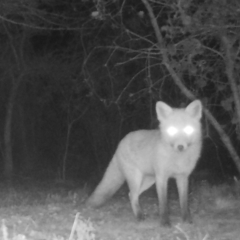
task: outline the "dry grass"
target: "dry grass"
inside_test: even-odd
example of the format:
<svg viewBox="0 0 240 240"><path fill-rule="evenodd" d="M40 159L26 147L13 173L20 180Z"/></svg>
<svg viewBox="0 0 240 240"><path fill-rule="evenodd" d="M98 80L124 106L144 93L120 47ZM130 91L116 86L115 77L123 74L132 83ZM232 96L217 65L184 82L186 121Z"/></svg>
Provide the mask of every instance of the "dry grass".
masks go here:
<svg viewBox="0 0 240 240"><path fill-rule="evenodd" d="M172 228L164 228L160 226L158 214L158 202L153 189L142 196L141 201L143 209L147 215L146 220L139 223L134 219L127 194L123 193L121 195L117 194L110 202L100 209L93 209L87 208L81 203L86 197L86 190L81 190L77 187L71 189L67 188L47 186L41 187L32 186L27 188L22 186L7 188L2 185L1 189L0 210L1 222L0 239L5 240L101 240L125 240L129 239L138 240L223 240L234 240L239 238L240 232L239 226L240 224L240 183L236 181L232 184L225 184L214 186L204 183L195 185L190 195L190 204L194 222L193 224L186 224L181 222L179 211L178 200L175 194L170 194L170 216L172 223Z"/></svg>

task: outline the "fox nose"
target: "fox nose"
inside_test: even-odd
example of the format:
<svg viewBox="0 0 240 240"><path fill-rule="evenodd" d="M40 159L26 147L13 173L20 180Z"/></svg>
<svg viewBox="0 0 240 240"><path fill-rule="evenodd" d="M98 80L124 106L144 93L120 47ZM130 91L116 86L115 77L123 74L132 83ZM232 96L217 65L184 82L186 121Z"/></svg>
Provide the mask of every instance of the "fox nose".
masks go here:
<svg viewBox="0 0 240 240"><path fill-rule="evenodd" d="M182 145L178 145L178 147L177 147L179 151L183 151L184 150L184 146Z"/></svg>

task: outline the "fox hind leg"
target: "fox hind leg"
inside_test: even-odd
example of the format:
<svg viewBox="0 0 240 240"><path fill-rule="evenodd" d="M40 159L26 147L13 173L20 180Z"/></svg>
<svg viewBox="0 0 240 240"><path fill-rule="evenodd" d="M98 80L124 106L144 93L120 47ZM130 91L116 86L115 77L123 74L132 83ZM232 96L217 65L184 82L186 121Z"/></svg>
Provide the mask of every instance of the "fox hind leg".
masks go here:
<svg viewBox="0 0 240 240"><path fill-rule="evenodd" d="M135 216L139 221L144 220L145 217L140 206L139 201L139 197L141 194L143 192L149 188L153 185L155 181L154 178L150 177L144 177L142 173L139 171L134 173L134 179L130 177L127 181L130 190L129 195L132 209Z"/></svg>
<svg viewBox="0 0 240 240"><path fill-rule="evenodd" d="M139 204L139 198L141 186L143 178L141 172L137 171L134 171L127 175L130 175L128 176L127 177L127 181L129 189L129 196L132 209L135 216L139 221L144 220L144 215Z"/></svg>
<svg viewBox="0 0 240 240"><path fill-rule="evenodd" d="M143 218L145 218L143 213L139 204L139 196L136 192L130 191L129 194L129 196L131 204L132 209L135 216L138 221L141 221L145 219Z"/></svg>

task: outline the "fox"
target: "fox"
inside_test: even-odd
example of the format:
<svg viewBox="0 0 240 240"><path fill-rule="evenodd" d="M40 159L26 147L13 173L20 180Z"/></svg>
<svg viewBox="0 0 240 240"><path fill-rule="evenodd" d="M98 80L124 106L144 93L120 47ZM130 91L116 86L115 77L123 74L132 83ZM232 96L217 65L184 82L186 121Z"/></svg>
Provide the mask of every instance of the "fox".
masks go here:
<svg viewBox="0 0 240 240"><path fill-rule="evenodd" d="M194 100L185 108L173 108L167 104L161 101L156 102L156 113L159 126L157 129L149 130L139 130L128 133L120 142L104 174L102 179L85 203L92 207L101 207L109 198L113 196L126 180L129 190L129 197L132 210L137 220L143 220L145 217L139 204L139 196L154 184L156 184L157 195L159 203L160 224L163 226L171 226L167 201L168 181L171 177L176 180L176 184L178 191L181 213L181 217L184 222L192 223L192 220L188 204L189 177L196 165L200 157L202 145L202 128L201 124L202 110L202 105L200 100Z"/></svg>

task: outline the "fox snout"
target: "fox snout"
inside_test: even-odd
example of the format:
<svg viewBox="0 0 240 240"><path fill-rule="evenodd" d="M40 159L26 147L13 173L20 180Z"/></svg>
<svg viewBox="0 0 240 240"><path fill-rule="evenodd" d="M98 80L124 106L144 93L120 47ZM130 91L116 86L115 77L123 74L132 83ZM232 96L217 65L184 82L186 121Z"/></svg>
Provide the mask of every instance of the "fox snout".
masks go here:
<svg viewBox="0 0 240 240"><path fill-rule="evenodd" d="M184 150L184 146L182 145L178 145L177 147L180 152Z"/></svg>
<svg viewBox="0 0 240 240"><path fill-rule="evenodd" d="M174 143L176 144L172 144L172 148L173 147L175 151L179 152L183 152L187 150L191 144L189 143Z"/></svg>

